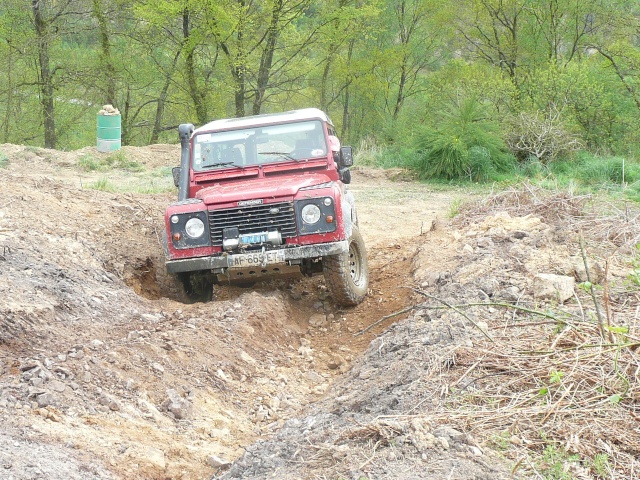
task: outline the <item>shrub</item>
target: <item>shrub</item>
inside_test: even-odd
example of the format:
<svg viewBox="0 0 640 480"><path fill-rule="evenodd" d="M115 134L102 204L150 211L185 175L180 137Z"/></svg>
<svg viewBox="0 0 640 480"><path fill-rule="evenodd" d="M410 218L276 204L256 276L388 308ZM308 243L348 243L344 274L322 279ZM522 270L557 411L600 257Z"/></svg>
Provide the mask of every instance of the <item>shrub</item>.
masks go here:
<svg viewBox="0 0 640 480"><path fill-rule="evenodd" d="M422 176L442 177L447 179L464 178L483 180L490 178L495 172L505 170L512 164L512 160L506 151L506 147L499 134L498 125L489 119L484 107L475 97L469 97L455 104L448 109L434 128L421 131L416 134L419 155L416 165Z"/></svg>
<svg viewBox="0 0 640 480"><path fill-rule="evenodd" d="M560 117L560 112L555 110L547 114L543 114L539 111L531 112L523 112L509 121L505 141L511 151L521 162L533 157L544 164L546 164L561 156L565 156L582 147L579 138L568 131L563 124Z"/></svg>
<svg viewBox="0 0 640 480"><path fill-rule="evenodd" d="M0 168L5 168L8 166L9 162L9 160L7 156L2 152L0 152Z"/></svg>

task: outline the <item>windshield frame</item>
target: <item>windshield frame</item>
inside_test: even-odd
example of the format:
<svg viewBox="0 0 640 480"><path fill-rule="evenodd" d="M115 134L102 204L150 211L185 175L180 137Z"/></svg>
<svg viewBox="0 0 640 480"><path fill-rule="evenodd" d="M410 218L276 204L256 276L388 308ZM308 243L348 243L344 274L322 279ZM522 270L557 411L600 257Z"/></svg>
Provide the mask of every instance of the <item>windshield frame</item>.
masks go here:
<svg viewBox="0 0 640 480"><path fill-rule="evenodd" d="M296 163L328 157L328 148L326 128L323 121L319 119L304 119L290 122L223 130L199 132L193 136L191 165L195 173L216 171L291 162Z"/></svg>

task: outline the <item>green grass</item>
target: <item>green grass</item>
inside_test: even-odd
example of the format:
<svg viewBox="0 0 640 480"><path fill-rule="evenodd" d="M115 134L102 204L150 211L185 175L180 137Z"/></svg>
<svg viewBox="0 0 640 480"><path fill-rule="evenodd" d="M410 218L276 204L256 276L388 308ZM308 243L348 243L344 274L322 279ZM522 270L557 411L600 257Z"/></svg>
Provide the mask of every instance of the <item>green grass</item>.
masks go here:
<svg viewBox="0 0 640 480"><path fill-rule="evenodd" d="M9 158L2 152L0 152L0 168L7 168L9 163Z"/></svg>
<svg viewBox="0 0 640 480"><path fill-rule="evenodd" d="M136 161L127 159L127 158L123 150L119 150L114 153L107 155L100 155L97 157L91 154L86 154L78 159L78 167L85 171L100 171L102 172L117 169L129 172L140 172L144 170L144 167Z"/></svg>
<svg viewBox="0 0 640 480"><path fill-rule="evenodd" d="M539 187L554 190L567 190L575 194L604 193L614 197L640 202L640 161L614 156L600 156L581 151L571 158L557 160L546 164L533 159L513 165L507 170L489 169L489 174L482 178L473 175L454 178L448 178L435 175L425 176L419 152L412 148L395 145L385 146L377 144L372 139L366 139L356 150L355 166L365 166L384 169L401 168L409 172L406 177L420 177L434 189L457 187L479 191L489 187L504 188L527 180Z"/></svg>
<svg viewBox="0 0 640 480"><path fill-rule="evenodd" d="M579 455L570 455L563 449L553 444L548 444L544 451L541 460L538 464L538 470L546 479L553 480L573 480L574 478L569 469L571 463L578 463L580 459Z"/></svg>
<svg viewBox="0 0 640 480"><path fill-rule="evenodd" d="M115 192L116 190L115 186L104 176L95 182L88 185L88 188L96 190L111 192Z"/></svg>
<svg viewBox="0 0 640 480"><path fill-rule="evenodd" d="M151 171L135 172L132 173L119 171L111 171L108 176L102 176L92 183L86 183L85 188L118 193L126 193L157 194L177 191L173 183L173 177L171 173L171 167L161 167Z"/></svg>

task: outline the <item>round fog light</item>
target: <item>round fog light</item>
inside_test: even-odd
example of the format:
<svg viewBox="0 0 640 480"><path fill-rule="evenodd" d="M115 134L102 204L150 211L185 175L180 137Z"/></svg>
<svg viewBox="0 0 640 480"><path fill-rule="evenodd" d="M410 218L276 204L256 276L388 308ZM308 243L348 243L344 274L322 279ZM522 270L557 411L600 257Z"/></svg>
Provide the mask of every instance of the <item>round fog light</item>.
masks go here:
<svg viewBox="0 0 640 480"><path fill-rule="evenodd" d="M330 206L332 203L332 199L330 197L326 197L323 202L325 206Z"/></svg>
<svg viewBox="0 0 640 480"><path fill-rule="evenodd" d="M171 223L176 224L179 222L179 217L176 215L172 215L170 219Z"/></svg>
<svg viewBox="0 0 640 480"><path fill-rule="evenodd" d="M198 218L191 218L186 222L185 227L185 231L188 236L192 238L198 238L202 236L204 232L204 224L202 220Z"/></svg>

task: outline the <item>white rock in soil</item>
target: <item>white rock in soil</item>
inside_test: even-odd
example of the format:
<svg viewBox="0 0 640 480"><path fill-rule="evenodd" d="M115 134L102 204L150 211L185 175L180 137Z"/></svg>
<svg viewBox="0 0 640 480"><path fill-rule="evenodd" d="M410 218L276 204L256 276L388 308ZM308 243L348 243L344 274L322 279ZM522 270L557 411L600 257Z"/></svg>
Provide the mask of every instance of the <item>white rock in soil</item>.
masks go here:
<svg viewBox="0 0 640 480"><path fill-rule="evenodd" d="M230 464L230 462L219 457L214 455L210 455L207 457L207 461L208 465L214 468L219 468Z"/></svg>
<svg viewBox="0 0 640 480"><path fill-rule="evenodd" d="M305 377L309 380L314 383L321 384L325 381L324 377L323 377L319 374L315 372L310 370L305 375Z"/></svg>
<svg viewBox="0 0 640 480"><path fill-rule="evenodd" d="M557 275L553 274L538 274L534 277L533 286L534 297L543 300L554 300L561 303L574 296L575 280L573 277Z"/></svg>
<svg viewBox="0 0 640 480"><path fill-rule="evenodd" d="M55 398L52 394L48 393L44 393L37 396L36 399L37 402L39 407L42 408L50 405L54 403L55 402Z"/></svg>
<svg viewBox="0 0 640 480"><path fill-rule="evenodd" d="M172 413L176 419L183 419L187 418L191 415L193 408L192 402L182 397L178 391L174 389L169 389L166 391L168 399L163 402L163 407L168 411Z"/></svg>
<svg viewBox="0 0 640 480"><path fill-rule="evenodd" d="M66 386L63 382L56 380L52 380L47 384L47 388L55 392L57 392L61 393L65 391L66 387Z"/></svg>
<svg viewBox="0 0 640 480"><path fill-rule="evenodd" d="M164 373L164 367L160 364L156 362L152 364L152 368L157 372L160 373Z"/></svg>
<svg viewBox="0 0 640 480"><path fill-rule="evenodd" d="M322 314L313 314L309 319L309 325L313 327L321 327L326 325L327 321L326 315Z"/></svg>
<svg viewBox="0 0 640 480"><path fill-rule="evenodd" d="M164 470L166 467L166 462L164 453L162 450L152 447L147 447L145 451L141 455L140 460L144 463L150 464L157 467L161 470Z"/></svg>

